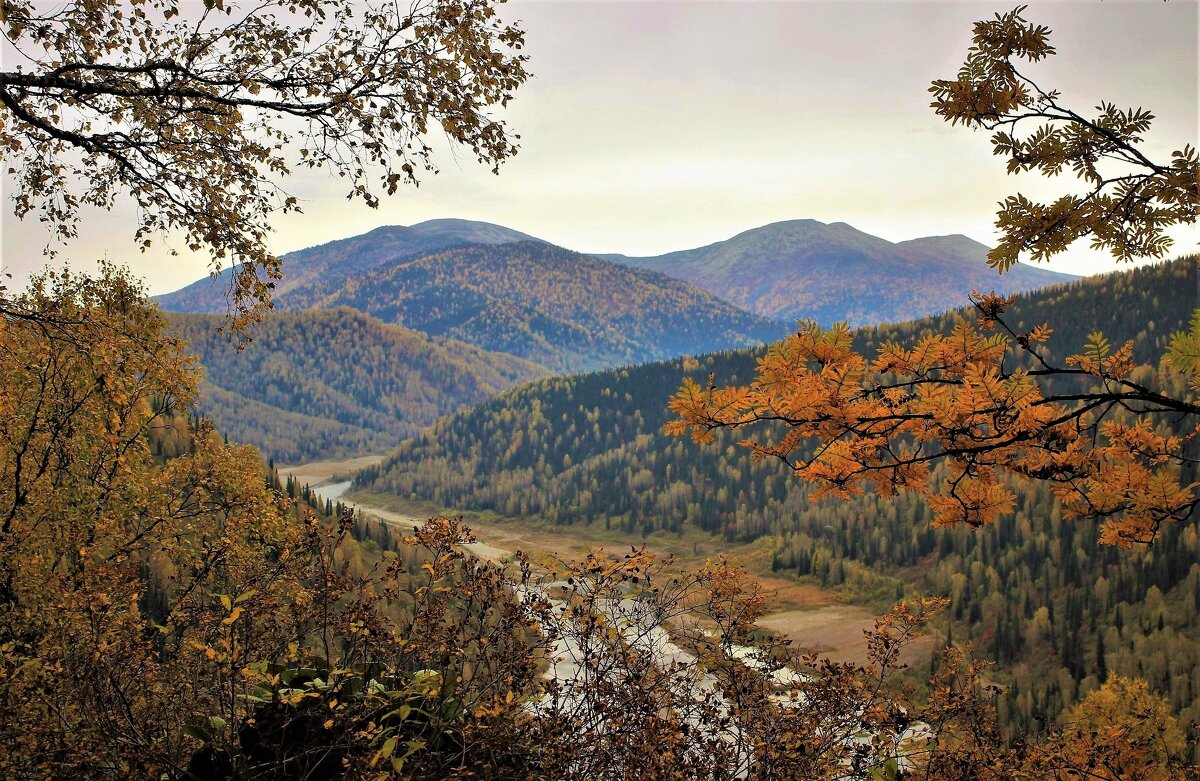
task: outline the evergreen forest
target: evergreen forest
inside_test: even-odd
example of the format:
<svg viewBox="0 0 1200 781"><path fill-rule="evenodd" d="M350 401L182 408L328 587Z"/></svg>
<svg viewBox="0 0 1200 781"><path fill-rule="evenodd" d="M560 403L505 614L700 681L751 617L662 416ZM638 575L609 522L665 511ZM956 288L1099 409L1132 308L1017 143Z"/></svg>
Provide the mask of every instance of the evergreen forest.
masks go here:
<svg viewBox="0 0 1200 781"><path fill-rule="evenodd" d="M778 462L753 463L731 437L705 449L662 434L668 399L684 376L727 384L748 381L761 351L742 350L530 383L471 410L439 420L427 433L403 444L391 458L355 478L359 489L513 517L538 517L555 524L598 524L637 537L695 527L731 540L770 539L774 569L841 590L845 598L882 608L902 592L949 596L952 604L941 629L947 642L973 641L981 656L998 661L997 676L1010 684L997 703L1010 736L1041 728L1112 673L1146 678L1186 724L1200 717L1200 630L1193 621L1200 594L1200 531L1195 522L1167 526L1153 546L1128 551L1100 545L1094 525L1065 521L1045 487L1016 484L1017 511L986 529L934 529L925 503L912 497L809 501L809 488ZM1050 321L1056 328L1048 347L1062 356L1079 348L1093 331L1102 331L1114 344L1131 339L1139 377L1179 383L1155 365L1175 329L1195 307L1196 269L1191 258L1173 262L1091 278L1024 296L1010 309L1010 323L1017 331ZM856 331L856 346L867 351L889 340L910 343L926 331L946 332L973 311L963 310L924 320Z"/></svg>

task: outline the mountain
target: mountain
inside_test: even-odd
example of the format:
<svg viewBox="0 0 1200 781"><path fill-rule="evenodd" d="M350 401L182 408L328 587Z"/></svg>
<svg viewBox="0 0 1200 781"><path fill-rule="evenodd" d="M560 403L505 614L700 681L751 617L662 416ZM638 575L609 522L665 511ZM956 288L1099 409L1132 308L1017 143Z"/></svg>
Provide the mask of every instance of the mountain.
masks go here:
<svg viewBox="0 0 1200 781"><path fill-rule="evenodd" d="M588 370L685 354L759 344L782 336L791 326L745 312L696 287L658 273L572 252L500 226L459 220L440 220L413 226L379 228L364 235L289 254L285 259L285 279L276 290L275 303L283 311L349 306L386 322L531 360L560 372ZM175 311L223 312L226 306L223 281L206 279L160 298L162 308Z"/></svg>
<svg viewBox="0 0 1200 781"><path fill-rule="evenodd" d="M464 344L389 325L347 307L294 313L278 311L254 329L254 341L239 351L237 340L219 330L226 322L222 315L169 314L171 330L187 342L205 370L200 409L230 439L255 445L280 461L289 462L384 451L424 428L442 415L487 399L516 384L548 373L544 368L512 356L495 354Z"/></svg>
<svg viewBox="0 0 1200 781"><path fill-rule="evenodd" d="M995 700L1008 735L1026 734L1096 687L1108 673L1145 677L1187 725L1200 717L1200 518L1165 526L1153 547L1129 551L1098 545L1098 523L1065 521L1045 486L1014 482L1015 512L984 529L933 529L926 504L911 496L887 499L869 493L846 500L810 502L808 487L776 461L753 463L731 431L707 448L661 434L667 401L686 375L707 383L710 371L721 386L751 381L760 350L741 350L530 383L472 409L441 419L425 434L404 443L381 465L358 474L355 492L419 497L443 508L480 510L562 524L600 524L633 537L694 527L735 540L762 539L775 569L842 592L843 599L881 606L908 592L953 597L940 632L974 644L980 656L999 662L987 675L1005 687ZM1024 296L1005 316L1018 333L1045 321L1056 329L1047 348L1057 357L1082 349L1089 333L1100 329L1115 345L1133 339L1138 381L1184 395L1184 378L1155 368L1172 332L1185 326L1195 307L1195 258L1091 278ZM914 322L862 329L855 337L861 351L890 340L909 345L923 333L944 332L974 311L963 310ZM947 476L940 465L933 478Z"/></svg>
<svg viewBox="0 0 1200 781"><path fill-rule="evenodd" d="M344 285L324 301L326 306L345 305L435 336L448 336L490 350L521 356L560 371L580 371L765 342L780 337L789 326L750 315L693 286L657 273L634 269L536 241L492 245L470 245L381 265Z"/></svg>
<svg viewBox="0 0 1200 781"><path fill-rule="evenodd" d="M522 241L537 242L542 241L518 231L490 223L456 219L436 219L410 226L382 226L360 236L339 240L283 255L284 278L276 283L274 299L279 309L297 310L320 304L323 298L348 281L384 263L411 258L466 244L499 244ZM216 277L206 277L179 290L158 297L159 304L166 311L222 313L228 308L226 293L230 288L231 271L227 269Z"/></svg>
<svg viewBox="0 0 1200 781"><path fill-rule="evenodd" d="M972 290L1018 293L1070 281L1072 276L1020 265L1000 276L986 265L987 247L961 235L922 238L894 244L840 222L827 224L812 220L793 220L759 227L707 246L653 257L604 256L633 266L650 269L690 282L738 306L766 317L789 320L808 317L824 324L847 319L854 326L908 320L961 307Z"/></svg>
<svg viewBox="0 0 1200 781"><path fill-rule="evenodd" d="M1021 265L1000 276L986 266L987 247L961 235L922 238L894 244L844 224L798 220L767 225L705 247L646 258L582 255L499 225L448 219L405 226L382 227L368 233L288 254L284 258L285 277L275 290L275 305L283 311L350 306L387 322L535 361L556 371L585 371L685 354L748 346L781 337L798 317L829 323L845 319L856 325L903 321L961 307L971 290L1022 292L1067 281L1073 277ZM164 310L222 313L228 276L200 281L159 299Z"/></svg>

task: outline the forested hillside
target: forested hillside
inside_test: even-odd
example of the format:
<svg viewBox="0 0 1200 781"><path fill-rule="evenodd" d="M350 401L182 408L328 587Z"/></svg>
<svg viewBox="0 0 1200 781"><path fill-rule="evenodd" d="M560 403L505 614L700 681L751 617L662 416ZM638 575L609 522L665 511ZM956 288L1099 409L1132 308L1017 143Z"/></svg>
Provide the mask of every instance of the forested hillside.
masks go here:
<svg viewBox="0 0 1200 781"><path fill-rule="evenodd" d="M289 479L285 489L252 448L224 444L209 423L192 413L199 373L134 283L105 267L105 278L62 274L22 297L0 333L0 384L12 415L0 416L0 501L10 528L0 560L6 615L0 705L0 778L81 778L106 768L128 768L127 778L183 777L207 781L254 777L373 778L398 745L405 754L389 767L393 778L595 779L646 778L788 778L897 777L901 760L920 777L985 778L995 769L1020 778L1084 777L1096 761L1176 767L1185 742L1164 701L1149 695L1143 682L1113 676L1069 714L1061 728L1008 744L991 729L991 677L962 673L954 650L922 699L896 679L896 650L908 646L942 600L913 599L887 614L864 639L873 660L867 668L807 660L754 630L765 604L746 572L722 560L682 572L645 550L583 557L546 573L477 560L468 549L474 538L460 521L435 517L413 531L365 523ZM1123 624L1147 634L1175 629L1173 595L1157 601L1148 589L1145 620ZM950 736L935 743L912 731L913 722L938 725ZM564 647L590 649L588 664L560 663ZM673 650L661 652L662 616L669 616ZM1151 777L1182 781L1196 776L1185 768ZM1055 704L1035 677L1034 703ZM781 684L777 663L798 672ZM1147 675L1155 679L1156 654L1147 654ZM1028 632L1046 623L1039 607ZM614 619L633 631L611 632ZM1124 594L1119 585L1096 597Z"/></svg>
<svg viewBox="0 0 1200 781"><path fill-rule="evenodd" d="M497 244L519 241L539 241L532 236L501 226L489 223L456 219L439 219L408 226L383 226L362 235L339 240L289 253L282 257L284 278L274 283L273 297L277 308L296 310L318 305L347 280L385 263L394 262L468 244ZM231 288L232 271L228 269L216 277L205 277L177 291L158 297L159 304L167 311L221 313L229 308L227 296Z"/></svg>
<svg viewBox="0 0 1200 781"><path fill-rule="evenodd" d="M231 440L255 445L282 463L386 450L433 422L439 416L492 397L515 384L547 374L546 369L513 356L494 354L453 340L439 339L382 322L347 307L295 313L277 312L256 328L254 341L239 351L237 341L219 330L226 322L222 315L170 314L171 329L186 341L205 369L199 408Z"/></svg>
<svg viewBox="0 0 1200 781"><path fill-rule="evenodd" d="M1021 264L999 278L986 262L987 247L962 235L927 237L894 244L839 222L827 224L814 220L792 220L759 227L707 246L650 257L605 256L636 266L656 270L699 286L725 300L766 317L785 319L810 318L826 325L845 320L856 326L909 320L957 308L972 290L1012 293L1029 291L1072 280L1071 276Z"/></svg>
<svg viewBox="0 0 1200 781"><path fill-rule="evenodd" d="M384 320L439 336L448 336L489 350L517 355L561 371L585 370L771 341L787 331L787 325L753 316L695 287L657 273L627 267L542 243L519 242L496 245L469 245L402 262L384 264L347 282L323 304L350 306Z"/></svg>
<svg viewBox="0 0 1200 781"><path fill-rule="evenodd" d="M1095 523L1066 524L1045 492L1021 484L1016 513L981 531L932 529L925 504L912 498L884 501L872 496L810 504L807 488L776 462L752 464L745 451L732 445L703 448L661 435L667 401L685 375L727 386L751 380L757 352L746 350L532 383L472 410L440 421L428 434L404 444L390 460L358 477L359 489L430 500L449 507L488 509L510 516L538 516L560 523L601 523L635 535L663 529L677 531L689 524L738 540L770 535L775 543L775 566L861 598L894 596L896 586L953 596L950 631L955 641L973 639L982 654L1000 661L999 678L1013 682L999 704L1010 730L1038 728L1112 672L1146 677L1186 721L1200 716L1200 535L1195 522L1167 527L1154 547L1129 552L1098 546ZM1184 326L1195 305L1195 265L1185 260L1080 281L1070 286L1030 295L1011 308L1009 322L1019 330L1048 321L1055 329L1049 352L1060 357L1080 349L1091 331L1102 330L1113 343L1134 339L1138 379L1168 385L1173 381L1154 367L1172 332ZM913 323L864 330L856 336L860 350L890 339L906 343L929 330L947 331L958 318L974 314L959 312Z"/></svg>

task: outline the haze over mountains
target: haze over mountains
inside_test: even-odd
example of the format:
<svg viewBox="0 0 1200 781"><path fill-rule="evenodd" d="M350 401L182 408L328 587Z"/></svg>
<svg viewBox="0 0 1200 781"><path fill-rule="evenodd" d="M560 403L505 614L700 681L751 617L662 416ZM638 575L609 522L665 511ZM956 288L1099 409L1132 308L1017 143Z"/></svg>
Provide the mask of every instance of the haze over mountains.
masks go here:
<svg viewBox="0 0 1200 781"><path fill-rule="evenodd" d="M904 321L961 307L971 290L1019 293L1069 281L1075 277L1021 264L1000 275L986 265L987 246L961 235L926 237L894 244L839 222L827 224L812 220L792 220L759 227L707 246L651 257L603 256L614 261L661 272L689 282L763 317L789 320L810 318L827 325L845 319L855 326Z"/></svg>

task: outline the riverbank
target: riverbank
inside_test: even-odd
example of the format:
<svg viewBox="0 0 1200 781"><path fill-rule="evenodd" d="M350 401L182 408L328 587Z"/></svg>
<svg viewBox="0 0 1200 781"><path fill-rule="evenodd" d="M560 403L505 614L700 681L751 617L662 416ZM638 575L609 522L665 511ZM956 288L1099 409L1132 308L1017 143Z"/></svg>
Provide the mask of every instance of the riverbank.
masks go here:
<svg viewBox="0 0 1200 781"><path fill-rule="evenodd" d="M501 519L489 513L461 512L479 541L467 547L476 557L502 562L519 549L535 557L575 558L597 548L624 553L630 546L645 547L659 556L675 556L681 567L693 567L720 555L746 568L767 594L773 609L758 623L762 627L792 640L796 647L841 661L860 663L867 661L863 632L872 629L879 614L862 606L841 603L834 591L774 575L770 570L770 552L765 540L733 545L718 537L692 529L681 535L659 533L633 540L598 526L555 526L534 521ZM345 493L349 488L348 477L355 471L381 462L383 455L279 467L281 477L291 476L326 498L339 498L365 514L409 530L433 515L447 513L427 504L410 503L393 496L360 492ZM902 661L910 665L925 663L933 650L933 638L925 637L909 646Z"/></svg>

